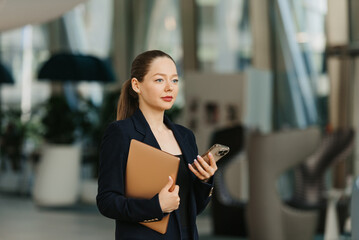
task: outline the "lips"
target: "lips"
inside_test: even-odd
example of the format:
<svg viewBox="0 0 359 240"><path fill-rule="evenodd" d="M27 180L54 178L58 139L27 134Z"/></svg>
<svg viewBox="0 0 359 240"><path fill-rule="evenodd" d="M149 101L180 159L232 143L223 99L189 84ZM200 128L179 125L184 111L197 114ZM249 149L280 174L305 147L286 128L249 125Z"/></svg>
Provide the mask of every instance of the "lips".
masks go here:
<svg viewBox="0 0 359 240"><path fill-rule="evenodd" d="M174 97L168 96L164 97L162 97L163 100L167 102L171 102L173 98Z"/></svg>

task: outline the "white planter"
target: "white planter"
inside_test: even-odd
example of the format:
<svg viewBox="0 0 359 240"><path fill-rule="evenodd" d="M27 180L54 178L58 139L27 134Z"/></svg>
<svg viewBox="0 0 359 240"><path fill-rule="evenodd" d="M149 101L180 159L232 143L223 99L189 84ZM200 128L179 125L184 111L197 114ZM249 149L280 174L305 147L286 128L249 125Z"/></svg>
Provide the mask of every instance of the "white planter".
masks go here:
<svg viewBox="0 0 359 240"><path fill-rule="evenodd" d="M80 175L80 170L81 150L79 146L71 145L47 144L43 146L41 159L36 172L33 193L34 202L39 206L51 207L72 205L77 201L79 189Z"/></svg>

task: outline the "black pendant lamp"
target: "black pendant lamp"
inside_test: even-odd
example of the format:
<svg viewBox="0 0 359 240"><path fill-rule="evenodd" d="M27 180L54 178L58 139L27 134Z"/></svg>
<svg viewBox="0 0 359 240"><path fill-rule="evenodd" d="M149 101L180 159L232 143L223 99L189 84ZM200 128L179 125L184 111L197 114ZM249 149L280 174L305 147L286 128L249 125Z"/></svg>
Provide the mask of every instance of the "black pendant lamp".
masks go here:
<svg viewBox="0 0 359 240"><path fill-rule="evenodd" d="M58 81L71 81L75 82L84 81L93 81L106 83L111 82L115 80L114 72L108 60L103 60L99 58L94 56L77 54L71 53L58 53L50 57L50 59L45 62L40 69L38 75L39 80Z"/></svg>

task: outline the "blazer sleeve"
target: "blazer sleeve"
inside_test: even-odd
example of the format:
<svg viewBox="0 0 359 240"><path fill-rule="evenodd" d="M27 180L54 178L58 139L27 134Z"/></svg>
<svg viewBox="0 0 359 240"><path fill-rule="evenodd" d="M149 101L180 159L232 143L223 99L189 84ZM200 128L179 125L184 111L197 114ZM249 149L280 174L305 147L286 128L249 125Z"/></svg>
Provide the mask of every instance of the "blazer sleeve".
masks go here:
<svg viewBox="0 0 359 240"><path fill-rule="evenodd" d="M208 182L204 182L199 179L195 176L194 185L194 189L195 197L196 201L197 215L201 213L206 207L210 201L211 199L213 188L214 186L213 175L209 180ZM199 155L198 154L198 150L194 134L191 131L191 142L192 142L195 149L195 156Z"/></svg>
<svg viewBox="0 0 359 240"><path fill-rule="evenodd" d="M98 193L96 199L99 211L105 216L114 219L133 222L140 222L151 219L160 220L164 217L159 203L158 194L151 199L147 199L125 198L125 174L130 140L129 137L125 137L124 130L117 122L113 122L106 130L101 143L98 185Z"/></svg>

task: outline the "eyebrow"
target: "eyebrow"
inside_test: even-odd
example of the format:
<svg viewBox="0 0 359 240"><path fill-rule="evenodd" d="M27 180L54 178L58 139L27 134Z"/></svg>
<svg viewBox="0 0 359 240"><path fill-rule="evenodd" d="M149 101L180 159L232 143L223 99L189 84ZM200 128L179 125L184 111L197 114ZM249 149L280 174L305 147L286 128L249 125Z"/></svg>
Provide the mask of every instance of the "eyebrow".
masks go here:
<svg viewBox="0 0 359 240"><path fill-rule="evenodd" d="M163 73L156 73L152 75L152 77L158 75L166 77L167 75ZM178 74L174 74L172 75L170 76L172 77L178 77Z"/></svg>

